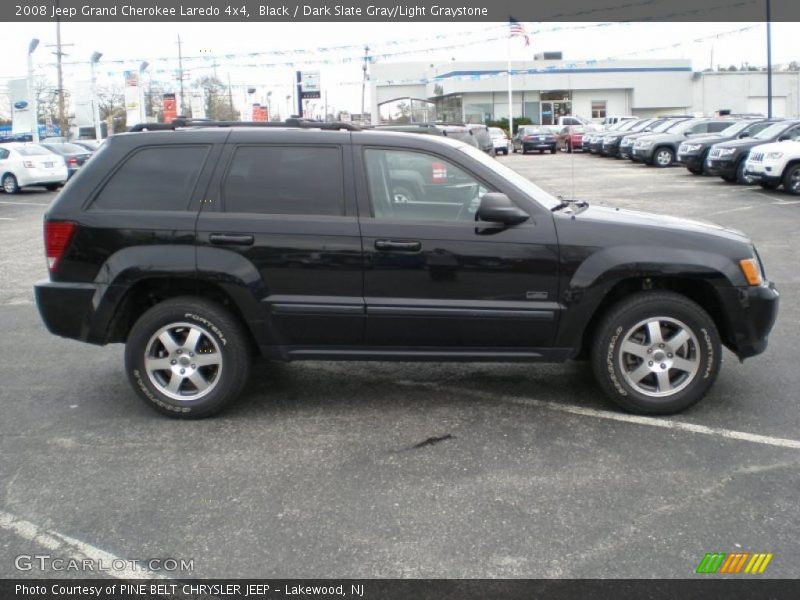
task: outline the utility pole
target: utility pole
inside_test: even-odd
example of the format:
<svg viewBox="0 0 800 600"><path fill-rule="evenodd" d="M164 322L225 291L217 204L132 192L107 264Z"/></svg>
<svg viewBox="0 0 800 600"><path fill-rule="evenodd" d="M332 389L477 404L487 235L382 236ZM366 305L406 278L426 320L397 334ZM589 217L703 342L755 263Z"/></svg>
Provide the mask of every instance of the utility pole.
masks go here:
<svg viewBox="0 0 800 600"><path fill-rule="evenodd" d="M766 20L767 42L767 84L768 106L768 118L772 118L773 114L772 104L772 64L771 41L771 0L766 0Z"/></svg>
<svg viewBox="0 0 800 600"><path fill-rule="evenodd" d="M231 80L230 72L229 71L227 76L228 82L228 97L229 103L230 119L234 121L234 111L232 91Z"/></svg>
<svg viewBox="0 0 800 600"><path fill-rule="evenodd" d="M369 50L370 50L368 45L365 45L364 50L365 50L363 66L362 67L363 74L362 83L361 108L361 120L363 123L365 112L365 93L366 83L368 76Z"/></svg>
<svg viewBox="0 0 800 600"><path fill-rule="evenodd" d="M177 38L179 67L178 71L179 79L179 83L180 113L185 115L184 106L184 73L182 63L182 44L180 34L178 34Z"/></svg>
<svg viewBox="0 0 800 600"><path fill-rule="evenodd" d="M62 60L64 56L68 56L61 50L65 46L72 46L75 44L62 44L61 37L61 21L59 17L56 20L56 45L48 45L48 47L55 47L56 51L52 53L57 57L57 82L58 104L58 121L62 136L67 137L68 133L68 125L66 117L65 98L64 93ZM56 1L56 8L60 7L60 0Z"/></svg>

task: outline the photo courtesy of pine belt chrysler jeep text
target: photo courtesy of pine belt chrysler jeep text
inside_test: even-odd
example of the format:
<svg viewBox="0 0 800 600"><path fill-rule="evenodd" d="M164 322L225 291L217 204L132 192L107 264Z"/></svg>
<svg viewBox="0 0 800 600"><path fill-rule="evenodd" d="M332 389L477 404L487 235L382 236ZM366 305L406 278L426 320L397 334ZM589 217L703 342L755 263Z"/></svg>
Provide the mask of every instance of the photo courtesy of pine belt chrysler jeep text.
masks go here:
<svg viewBox="0 0 800 600"><path fill-rule="evenodd" d="M214 414L239 395L257 355L271 360L530 361L589 360L600 387L625 411L665 415L685 409L705 396L719 372L723 344L742 360L764 351L778 310L778 296L751 241L740 232L705 223L557 199L477 148L444 137L359 129L351 124L317 124L298 121L276 127L236 127L229 124L179 122L168 130L126 133L111 137L60 193L45 215L44 234L50 278L35 285L36 302L51 333L96 344L126 343L125 368L133 387L146 403L171 416L193 418ZM416 202L398 202L406 194Z"/></svg>

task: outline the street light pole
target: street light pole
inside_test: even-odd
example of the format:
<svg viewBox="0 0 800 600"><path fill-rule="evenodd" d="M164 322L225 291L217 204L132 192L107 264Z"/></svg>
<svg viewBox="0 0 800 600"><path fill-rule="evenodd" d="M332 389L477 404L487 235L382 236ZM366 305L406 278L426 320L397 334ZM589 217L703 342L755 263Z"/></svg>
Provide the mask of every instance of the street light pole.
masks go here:
<svg viewBox="0 0 800 600"><path fill-rule="evenodd" d="M33 61L32 56L39 44L39 39L33 38L29 44L28 53L28 96L30 108L32 115L32 140L35 144L39 142L38 112L38 97L35 90L33 70Z"/></svg>
<svg viewBox="0 0 800 600"><path fill-rule="evenodd" d="M145 96L143 82L144 71L148 68L149 64L147 61L143 61L140 65L139 70L138 86L139 94L139 122L142 123L147 121L147 113L145 103Z"/></svg>
<svg viewBox="0 0 800 600"><path fill-rule="evenodd" d="M96 78L95 66L102 56L102 53L95 51L91 56L90 62L91 74L92 99L93 119L95 127L95 134L98 141L102 139L102 133L100 119L99 105Z"/></svg>
<svg viewBox="0 0 800 600"><path fill-rule="evenodd" d="M771 41L771 0L766 0L766 17L767 39L767 80L768 112L768 118L772 118L773 114L772 101L772 64Z"/></svg>

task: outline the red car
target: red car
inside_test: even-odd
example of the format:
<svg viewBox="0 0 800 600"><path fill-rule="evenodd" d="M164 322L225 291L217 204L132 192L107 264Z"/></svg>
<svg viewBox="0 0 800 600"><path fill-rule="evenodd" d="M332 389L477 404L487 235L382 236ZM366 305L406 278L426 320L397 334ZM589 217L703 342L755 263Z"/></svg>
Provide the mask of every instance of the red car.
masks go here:
<svg viewBox="0 0 800 600"><path fill-rule="evenodd" d="M564 151L571 153L576 150L582 150L582 141L585 130L584 126L569 125L562 128L557 135L557 146Z"/></svg>

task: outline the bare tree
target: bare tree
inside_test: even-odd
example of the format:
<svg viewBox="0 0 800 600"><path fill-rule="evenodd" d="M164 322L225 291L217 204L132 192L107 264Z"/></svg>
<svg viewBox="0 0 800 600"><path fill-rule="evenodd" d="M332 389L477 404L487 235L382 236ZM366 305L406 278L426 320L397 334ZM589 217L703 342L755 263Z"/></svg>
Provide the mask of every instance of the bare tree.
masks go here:
<svg viewBox="0 0 800 600"><path fill-rule="evenodd" d="M205 76L195 81L196 85L204 90L204 94L206 101L206 114L208 118L216 120L240 120L240 113L232 105L230 91L224 83L218 78L211 76Z"/></svg>

